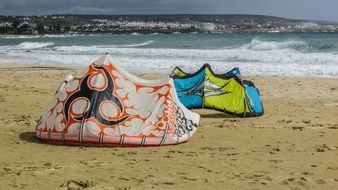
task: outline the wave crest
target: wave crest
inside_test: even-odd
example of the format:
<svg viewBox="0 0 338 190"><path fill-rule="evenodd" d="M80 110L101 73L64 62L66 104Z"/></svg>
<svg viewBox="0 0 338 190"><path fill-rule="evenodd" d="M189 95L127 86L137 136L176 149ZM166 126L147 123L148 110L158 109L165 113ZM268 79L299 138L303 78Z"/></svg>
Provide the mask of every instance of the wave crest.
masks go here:
<svg viewBox="0 0 338 190"><path fill-rule="evenodd" d="M148 40L150 41L146 41L141 43L134 44L120 45L114 46L117 47L140 47L147 46L154 43L154 41L152 40Z"/></svg>
<svg viewBox="0 0 338 190"><path fill-rule="evenodd" d="M19 48L26 49L37 49L46 47L51 46L52 46L55 44L51 42L22 42L24 43L20 43L18 46Z"/></svg>
<svg viewBox="0 0 338 190"><path fill-rule="evenodd" d="M280 42L274 41L263 41L255 39L254 38L251 42L243 45L242 48L257 51L268 51L272 50L289 49L297 49L299 50L304 49L308 49L308 45L309 46L306 42L293 40Z"/></svg>

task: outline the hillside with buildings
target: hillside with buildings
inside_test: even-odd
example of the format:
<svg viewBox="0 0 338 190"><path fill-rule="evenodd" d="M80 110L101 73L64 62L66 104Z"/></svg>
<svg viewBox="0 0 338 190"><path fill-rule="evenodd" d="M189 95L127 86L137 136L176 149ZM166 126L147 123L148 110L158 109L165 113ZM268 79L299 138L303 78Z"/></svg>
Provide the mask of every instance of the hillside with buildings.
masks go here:
<svg viewBox="0 0 338 190"><path fill-rule="evenodd" d="M198 32L338 32L338 23L322 21L312 21L288 19L270 16L256 15L70 15L65 15L26 16L0 16L0 34L10 35L29 34L48 34L74 32L81 33L99 33L97 32L118 34L125 33L170 33L179 32L183 33Z"/></svg>

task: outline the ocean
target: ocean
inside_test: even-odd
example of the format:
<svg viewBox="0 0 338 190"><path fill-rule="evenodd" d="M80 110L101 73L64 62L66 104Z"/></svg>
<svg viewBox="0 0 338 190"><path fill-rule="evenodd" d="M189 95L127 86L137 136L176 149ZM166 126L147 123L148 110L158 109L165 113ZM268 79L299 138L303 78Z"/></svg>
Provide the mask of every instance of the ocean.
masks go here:
<svg viewBox="0 0 338 190"><path fill-rule="evenodd" d="M113 57L117 64L132 72L149 72L170 73L174 66L179 66L190 72L195 71L205 63L210 63L216 72L224 72L234 67L240 67L243 76L303 76L326 77L338 77L338 33L193 33L183 34L179 33L167 34L122 34L118 35L112 34L82 34L70 33L70 34L23 36L0 36L0 64L43 64L62 66L68 65L77 66L86 66L107 52Z"/></svg>

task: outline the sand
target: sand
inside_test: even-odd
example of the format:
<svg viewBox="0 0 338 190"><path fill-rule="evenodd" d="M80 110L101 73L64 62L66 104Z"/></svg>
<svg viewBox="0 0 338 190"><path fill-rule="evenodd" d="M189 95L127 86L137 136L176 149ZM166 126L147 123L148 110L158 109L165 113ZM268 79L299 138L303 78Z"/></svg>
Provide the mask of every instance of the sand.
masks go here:
<svg viewBox="0 0 338 190"><path fill-rule="evenodd" d="M194 110L202 115L200 126L196 133L189 142L174 146L137 148L62 146L42 143L34 137L36 122L45 106L66 74L74 72L74 68L68 68L9 65L0 65L0 74L0 189L188 189L332 189L338 189L338 78L249 77L261 91L265 109L265 116L256 118L237 118L210 110ZM140 76L148 79L159 77L159 75L148 74Z"/></svg>

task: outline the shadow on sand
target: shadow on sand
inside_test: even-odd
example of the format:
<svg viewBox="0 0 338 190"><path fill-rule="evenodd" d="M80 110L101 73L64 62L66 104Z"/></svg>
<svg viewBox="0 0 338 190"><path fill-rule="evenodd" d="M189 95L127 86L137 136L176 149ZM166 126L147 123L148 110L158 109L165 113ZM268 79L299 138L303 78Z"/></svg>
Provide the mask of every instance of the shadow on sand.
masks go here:
<svg viewBox="0 0 338 190"><path fill-rule="evenodd" d="M35 143L44 144L44 143L35 137L35 133L33 132L23 132L19 134L19 138L24 141L31 143Z"/></svg>
<svg viewBox="0 0 338 190"><path fill-rule="evenodd" d="M110 145L106 145L90 144L84 143L74 144L70 144L61 142L51 141L45 141L41 140L36 137L34 132L23 132L19 134L19 137L20 139L29 143L34 143L47 145L56 146L74 147L85 148L91 148L89 147L98 148L120 148L120 146ZM128 148L135 148L132 146ZM124 147L127 148L129 147Z"/></svg>
<svg viewBox="0 0 338 190"><path fill-rule="evenodd" d="M200 118L239 118L236 116L225 113L200 113L198 114L202 117Z"/></svg>
<svg viewBox="0 0 338 190"><path fill-rule="evenodd" d="M74 145L54 142L52 141L44 141L40 140L36 137L34 132L23 132L19 134L19 137L20 139L29 143L33 143L49 145L58 146L70 146L68 147L80 146L78 145ZM83 145L79 145L81 146L83 146Z"/></svg>

